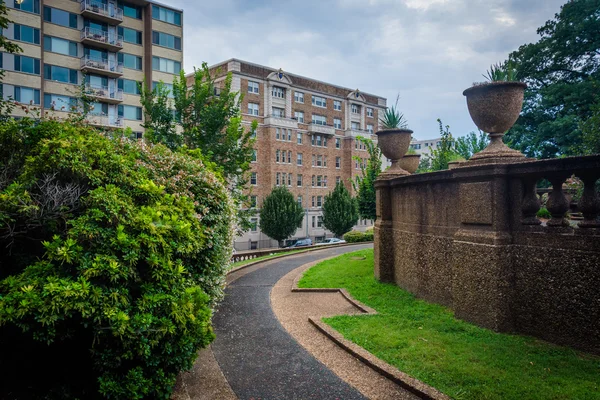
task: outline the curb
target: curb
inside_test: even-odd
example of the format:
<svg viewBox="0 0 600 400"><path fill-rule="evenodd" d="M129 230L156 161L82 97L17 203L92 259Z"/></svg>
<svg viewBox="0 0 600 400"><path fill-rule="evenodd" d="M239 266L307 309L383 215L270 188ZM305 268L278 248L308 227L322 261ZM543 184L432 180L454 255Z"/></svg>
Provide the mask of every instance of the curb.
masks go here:
<svg viewBox="0 0 600 400"><path fill-rule="evenodd" d="M373 240L369 242L348 243L333 245L326 245L320 246L316 248L312 248L304 250L300 250L291 254L287 254L275 256L270 258L256 261L248 263L232 269L225 274L228 275L241 270L258 264L263 262L267 262L281 258L285 257L289 257L310 252L328 249L342 247L374 243Z"/></svg>
<svg viewBox="0 0 600 400"><path fill-rule="evenodd" d="M340 347L372 369L402 387L414 394L424 399L433 400L451 400L451 398L434 388L410 376L378 358L366 350L352 342L344 338L340 333L321 321L319 317L309 317L309 322L314 326L322 333Z"/></svg>

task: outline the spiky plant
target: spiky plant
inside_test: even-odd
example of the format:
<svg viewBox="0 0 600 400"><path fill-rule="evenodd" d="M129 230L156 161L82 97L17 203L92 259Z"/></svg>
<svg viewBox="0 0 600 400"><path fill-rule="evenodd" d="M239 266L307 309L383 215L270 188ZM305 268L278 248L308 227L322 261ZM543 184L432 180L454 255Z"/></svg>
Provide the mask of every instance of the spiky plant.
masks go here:
<svg viewBox="0 0 600 400"><path fill-rule="evenodd" d="M407 121L402 113L400 113L398 109L399 93L394 106L388 108L384 113L380 120L384 129L407 129L408 125Z"/></svg>
<svg viewBox="0 0 600 400"><path fill-rule="evenodd" d="M485 79L491 82L514 81L518 80L516 71L512 62L510 61L506 61L508 62L492 64L487 72L483 75Z"/></svg>

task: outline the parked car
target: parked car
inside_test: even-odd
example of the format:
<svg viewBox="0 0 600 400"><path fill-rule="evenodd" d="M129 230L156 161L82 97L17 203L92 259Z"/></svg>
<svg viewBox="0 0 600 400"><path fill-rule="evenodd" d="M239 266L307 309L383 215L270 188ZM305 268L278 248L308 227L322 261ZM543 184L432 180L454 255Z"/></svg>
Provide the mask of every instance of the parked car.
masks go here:
<svg viewBox="0 0 600 400"><path fill-rule="evenodd" d="M337 244L346 243L346 241L341 239L335 238L329 238L327 239L326 239L322 242L315 244L318 245L322 245Z"/></svg>
<svg viewBox="0 0 600 400"><path fill-rule="evenodd" d="M311 246L312 244L312 240L309 238L305 238L307 239L301 239L297 241L293 244L288 247L290 248L300 247Z"/></svg>

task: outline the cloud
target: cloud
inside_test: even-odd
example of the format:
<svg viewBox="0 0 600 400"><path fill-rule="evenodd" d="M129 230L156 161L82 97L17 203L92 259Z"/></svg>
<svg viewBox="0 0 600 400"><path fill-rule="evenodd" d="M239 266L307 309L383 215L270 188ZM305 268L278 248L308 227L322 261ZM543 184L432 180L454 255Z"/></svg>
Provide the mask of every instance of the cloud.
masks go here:
<svg viewBox="0 0 600 400"><path fill-rule="evenodd" d="M187 71L204 61L213 64L233 57L286 70L301 75L383 96L393 103L398 92L401 97L399 104L418 138L424 139L438 135L437 118L441 117L455 135L462 135L476 129L469 117L462 91L476 81L482 80L482 75L490 64L506 59L509 53L523 44L537 40L536 29L558 12L563 0L336 0L274 1L220 0L216 2L200 2L189 0L173 0L170 4L184 9L184 66Z"/></svg>

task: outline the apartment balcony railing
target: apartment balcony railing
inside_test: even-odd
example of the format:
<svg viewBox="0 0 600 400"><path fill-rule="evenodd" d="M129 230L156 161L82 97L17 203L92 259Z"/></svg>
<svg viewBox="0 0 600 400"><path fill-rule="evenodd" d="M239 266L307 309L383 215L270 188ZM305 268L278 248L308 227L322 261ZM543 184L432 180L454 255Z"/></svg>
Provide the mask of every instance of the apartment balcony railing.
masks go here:
<svg viewBox="0 0 600 400"><path fill-rule="evenodd" d="M357 137L369 137L369 136L374 134L374 132L373 131L358 129L351 128L346 130L346 136Z"/></svg>
<svg viewBox="0 0 600 400"><path fill-rule="evenodd" d="M88 115L88 123L91 125L111 129L117 129L123 127L123 119L119 117L113 117L105 115Z"/></svg>
<svg viewBox="0 0 600 400"><path fill-rule="evenodd" d="M114 89L107 87L96 86L90 85L86 85L86 91L88 95L96 98L101 101L106 103L115 104L119 103L123 101L123 91L120 89Z"/></svg>
<svg viewBox="0 0 600 400"><path fill-rule="evenodd" d="M123 67L122 63L118 63L107 59L102 59L92 58L88 56L84 56L80 59L81 61L81 65L80 69L85 72L90 72L97 73L108 76L113 77L117 77L123 75Z"/></svg>
<svg viewBox="0 0 600 400"><path fill-rule="evenodd" d="M332 126L325 125L319 124L312 122L309 126L308 128L309 132L313 133L317 133L329 135L335 135L335 128Z"/></svg>
<svg viewBox="0 0 600 400"><path fill-rule="evenodd" d="M289 128L298 129L298 121L294 118L287 118L283 116L277 115L270 115L265 118L264 125L271 125Z"/></svg>
<svg viewBox="0 0 600 400"><path fill-rule="evenodd" d="M110 4L105 4L99 1L91 0L82 0L80 3L80 11L82 16L96 20L98 20L115 25L120 24L123 20L123 11L122 9Z"/></svg>
<svg viewBox="0 0 600 400"><path fill-rule="evenodd" d="M91 45L97 47L103 48L112 51L120 51L123 47L123 37L120 35L101 30L88 27L85 27L81 32L81 39L82 43Z"/></svg>

